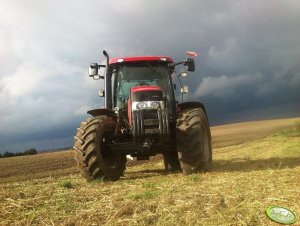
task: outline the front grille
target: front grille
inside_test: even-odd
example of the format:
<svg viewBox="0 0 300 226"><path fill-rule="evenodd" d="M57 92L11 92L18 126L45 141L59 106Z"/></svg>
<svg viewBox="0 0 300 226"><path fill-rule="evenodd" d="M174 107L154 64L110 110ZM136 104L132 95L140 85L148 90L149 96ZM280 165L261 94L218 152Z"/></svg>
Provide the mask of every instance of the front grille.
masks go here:
<svg viewBox="0 0 300 226"><path fill-rule="evenodd" d="M147 126L158 126L159 124L159 120L157 119L146 119L144 120L144 124L145 128Z"/></svg>
<svg viewBox="0 0 300 226"><path fill-rule="evenodd" d="M136 110L132 111L133 115L132 134L133 132L134 137L143 137L144 135L148 135L165 136L169 134L169 121L168 116L167 109L158 109L156 110Z"/></svg>
<svg viewBox="0 0 300 226"><path fill-rule="evenodd" d="M157 110L144 110L144 119L158 119L158 115Z"/></svg>

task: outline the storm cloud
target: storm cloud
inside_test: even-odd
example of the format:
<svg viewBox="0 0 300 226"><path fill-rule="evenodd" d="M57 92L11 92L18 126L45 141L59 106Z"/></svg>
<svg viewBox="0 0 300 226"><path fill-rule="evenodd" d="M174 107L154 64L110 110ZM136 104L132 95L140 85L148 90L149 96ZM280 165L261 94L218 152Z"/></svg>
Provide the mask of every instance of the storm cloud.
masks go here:
<svg viewBox="0 0 300 226"><path fill-rule="evenodd" d="M34 146L41 149L72 145L72 138L80 121L87 117L86 110L103 106L103 100L97 96L97 90L103 85L101 81L94 81L87 76L87 67L89 63L102 61L101 50L106 49L111 56L144 55L169 55L178 61L185 58L185 51L190 50L200 53L196 60L196 71L183 81L190 86L190 94L186 95L184 100L199 100L205 103L212 124L241 120L295 116L300 114L300 26L300 1L257 1L160 1L156 0L148 1L128 0L124 1L58 1L0 1L0 152L9 151L19 151Z"/></svg>

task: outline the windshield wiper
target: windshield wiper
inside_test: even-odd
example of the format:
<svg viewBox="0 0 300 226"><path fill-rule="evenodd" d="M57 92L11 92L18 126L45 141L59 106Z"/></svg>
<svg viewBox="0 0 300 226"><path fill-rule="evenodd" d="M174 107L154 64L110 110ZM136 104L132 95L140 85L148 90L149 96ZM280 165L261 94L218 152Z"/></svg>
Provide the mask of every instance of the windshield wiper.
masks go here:
<svg viewBox="0 0 300 226"><path fill-rule="evenodd" d="M152 71L161 77L163 77L163 75L162 75L153 67L148 63L146 63L146 66Z"/></svg>

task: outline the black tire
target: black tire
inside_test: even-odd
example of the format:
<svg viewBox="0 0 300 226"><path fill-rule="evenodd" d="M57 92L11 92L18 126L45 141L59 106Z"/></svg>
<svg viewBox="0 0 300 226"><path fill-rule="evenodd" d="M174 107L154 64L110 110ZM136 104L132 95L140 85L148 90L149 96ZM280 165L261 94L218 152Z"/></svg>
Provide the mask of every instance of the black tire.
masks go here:
<svg viewBox="0 0 300 226"><path fill-rule="evenodd" d="M171 152L167 152L163 154L164 160L164 162L165 170L168 171L172 172L181 170L180 162L179 161L177 151L173 151Z"/></svg>
<svg viewBox="0 0 300 226"><path fill-rule="evenodd" d="M88 181L99 178L102 178L106 181L114 181L119 179L123 174L126 167L126 156L119 154L113 154L106 151L105 147L105 143L111 143L114 135L114 131L116 127L116 122L113 118L106 116L98 116L87 120L81 123L74 138L75 142L73 148L75 151L75 159L79 168L80 168L83 175Z"/></svg>
<svg viewBox="0 0 300 226"><path fill-rule="evenodd" d="M192 108L184 109L178 114L177 121L177 128L176 132L177 146L178 155L181 166L183 173L187 175L199 171L209 171L212 167L212 154L211 135L207 117L204 110L198 107Z"/></svg>

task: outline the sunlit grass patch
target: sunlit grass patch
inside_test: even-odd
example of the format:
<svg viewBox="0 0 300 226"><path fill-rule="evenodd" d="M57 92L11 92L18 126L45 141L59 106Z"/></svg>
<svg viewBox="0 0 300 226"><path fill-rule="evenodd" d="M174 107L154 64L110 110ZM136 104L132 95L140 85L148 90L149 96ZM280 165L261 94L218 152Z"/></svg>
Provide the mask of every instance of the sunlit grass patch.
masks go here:
<svg viewBox="0 0 300 226"><path fill-rule="evenodd" d="M187 176L187 180L191 182L197 182L201 181L201 175L199 174L192 174Z"/></svg>
<svg viewBox="0 0 300 226"><path fill-rule="evenodd" d="M148 189L143 191L130 192L127 196L129 199L134 200L142 200L151 199L157 197L159 194L159 192L155 190L152 190Z"/></svg>
<svg viewBox="0 0 300 226"><path fill-rule="evenodd" d="M151 182L145 182L142 186L147 189L153 189L157 187L157 183L153 182L149 181Z"/></svg>
<svg viewBox="0 0 300 226"><path fill-rule="evenodd" d="M91 181L90 182L91 185L97 185L105 183L105 181L103 177L101 177L96 179L95 179Z"/></svg>
<svg viewBox="0 0 300 226"><path fill-rule="evenodd" d="M288 137L299 137L300 135L300 121L296 121L292 127L292 128L282 130L278 132L273 134L273 136Z"/></svg>
<svg viewBox="0 0 300 226"><path fill-rule="evenodd" d="M61 184L61 187L68 189L74 188L74 185L71 181L67 180L65 182L64 180Z"/></svg>
<svg viewBox="0 0 300 226"><path fill-rule="evenodd" d="M294 132L298 132L300 135L300 121L296 121L294 125L293 130Z"/></svg>

